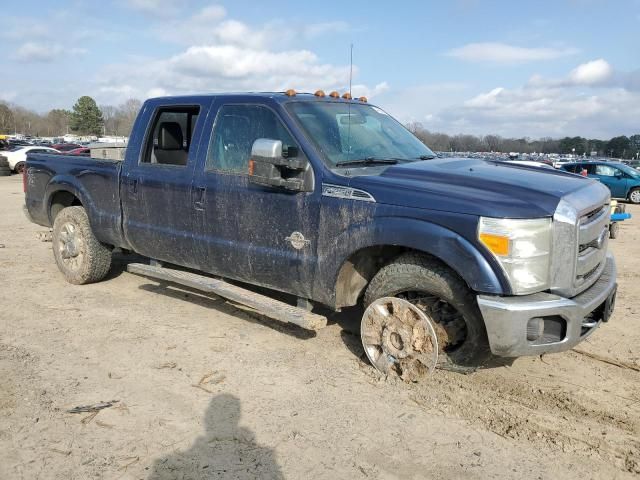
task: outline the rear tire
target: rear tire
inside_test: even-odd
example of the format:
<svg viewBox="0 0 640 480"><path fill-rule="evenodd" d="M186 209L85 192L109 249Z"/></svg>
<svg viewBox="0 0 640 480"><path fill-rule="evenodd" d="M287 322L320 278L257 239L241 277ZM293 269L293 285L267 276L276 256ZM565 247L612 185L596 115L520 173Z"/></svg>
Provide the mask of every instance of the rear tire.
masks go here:
<svg viewBox="0 0 640 480"><path fill-rule="evenodd" d="M102 280L110 270L111 262L111 249L97 240L92 232L88 217L83 207L79 206L72 206L62 209L54 221L52 242L54 257L60 270L68 282L76 285L92 283Z"/></svg>
<svg viewBox="0 0 640 480"><path fill-rule="evenodd" d="M629 194L629 201L634 204L640 204L640 188L636 188L632 190L631 190Z"/></svg>
<svg viewBox="0 0 640 480"><path fill-rule="evenodd" d="M619 225L616 221L615 223L612 223L609 228L610 235L610 239L615 239L618 237L619 231Z"/></svg>
<svg viewBox="0 0 640 480"><path fill-rule="evenodd" d="M438 336L440 367L463 370L480 366L491 358L490 350L484 322L480 313L474 294L460 278L450 269L439 261L421 254L409 253L401 256L394 262L382 268L374 277L367 288L364 298L365 308L377 299L391 296L407 299L426 312L436 323L436 332Z"/></svg>
<svg viewBox="0 0 640 480"><path fill-rule="evenodd" d="M22 174L24 170L25 166L25 162L19 162L15 165L14 169L15 173L20 174Z"/></svg>

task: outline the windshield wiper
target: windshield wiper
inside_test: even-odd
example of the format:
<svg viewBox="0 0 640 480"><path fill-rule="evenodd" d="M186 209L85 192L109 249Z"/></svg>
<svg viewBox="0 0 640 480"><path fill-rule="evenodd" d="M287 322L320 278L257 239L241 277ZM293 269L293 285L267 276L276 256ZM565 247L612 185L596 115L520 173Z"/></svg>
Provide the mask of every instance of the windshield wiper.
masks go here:
<svg viewBox="0 0 640 480"><path fill-rule="evenodd" d="M364 165L364 166L371 165L381 165L390 164L388 165L397 164L400 160L389 158L383 158L367 157L362 159L357 159L346 161L338 162L334 165L337 167L353 166Z"/></svg>
<svg viewBox="0 0 640 480"><path fill-rule="evenodd" d="M437 156L435 155L420 155L418 158L418 159L423 160L429 160L437 158Z"/></svg>

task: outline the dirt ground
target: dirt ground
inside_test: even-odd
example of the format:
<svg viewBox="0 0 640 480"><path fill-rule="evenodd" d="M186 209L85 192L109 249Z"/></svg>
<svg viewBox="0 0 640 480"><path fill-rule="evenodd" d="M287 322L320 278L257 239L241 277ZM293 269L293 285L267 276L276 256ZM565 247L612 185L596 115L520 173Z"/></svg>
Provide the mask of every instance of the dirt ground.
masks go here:
<svg viewBox="0 0 640 480"><path fill-rule="evenodd" d="M418 385L380 377L363 359L359 339L334 322L316 335L306 335L216 298L160 287L152 281L123 272L129 257L119 256L108 280L87 287L66 284L53 261L51 246L35 236L44 229L28 222L22 212L23 195L21 177L0 177L0 479L174 479L207 478L244 479L343 479L637 478L640 473L640 372L627 367L640 364L640 228L640 208L629 207L636 218L622 224L619 238L611 243L619 265L619 293L616 313L580 349L629 366L616 366L574 351L518 360L510 366L482 370L468 376L440 371ZM66 413L71 407L113 400L118 402L95 415Z"/></svg>

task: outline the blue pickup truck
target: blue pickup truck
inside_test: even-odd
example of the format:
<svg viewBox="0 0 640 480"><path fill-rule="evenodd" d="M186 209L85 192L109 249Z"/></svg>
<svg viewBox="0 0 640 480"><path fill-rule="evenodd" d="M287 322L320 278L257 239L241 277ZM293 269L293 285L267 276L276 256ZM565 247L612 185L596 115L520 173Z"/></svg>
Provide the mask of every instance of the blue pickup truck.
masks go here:
<svg viewBox="0 0 640 480"><path fill-rule="evenodd" d="M58 267L71 284L98 282L108 273L114 248L135 252L151 259L150 264L128 265L133 273L211 291L249 305L262 305L267 315L312 329L326 325L314 304L335 310L358 305L368 306L380 298L400 297L418 307L435 324L441 361L453 366L477 366L494 356L513 357L563 351L577 344L611 316L616 295L616 266L608 251L609 191L599 182L573 175L475 159L440 159L392 117L361 97L289 92L234 94L154 98L145 102L135 123L123 162L60 155L30 154L25 171L26 211L33 223L53 228L53 254ZM390 308L374 333L363 334L363 345L374 365L392 369L397 360L417 354L420 343ZM257 297L248 285L293 295L290 303Z"/></svg>

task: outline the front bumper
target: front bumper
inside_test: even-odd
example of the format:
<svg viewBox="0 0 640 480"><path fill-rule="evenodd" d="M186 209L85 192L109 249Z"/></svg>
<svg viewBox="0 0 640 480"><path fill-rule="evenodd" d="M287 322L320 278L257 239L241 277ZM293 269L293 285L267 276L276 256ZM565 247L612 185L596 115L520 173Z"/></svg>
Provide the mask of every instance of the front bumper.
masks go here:
<svg viewBox="0 0 640 480"><path fill-rule="evenodd" d="M605 267L600 277L590 288L570 299L547 293L540 293L523 296L506 297L479 295L477 299L480 310L484 319L491 351L496 355L506 357L515 357L527 355L537 355L568 350L583 340L593 332L603 320L608 320L615 304L616 280L616 267L614 257L608 254ZM528 325L531 333L530 319L542 319L545 331L535 340L528 340Z"/></svg>

